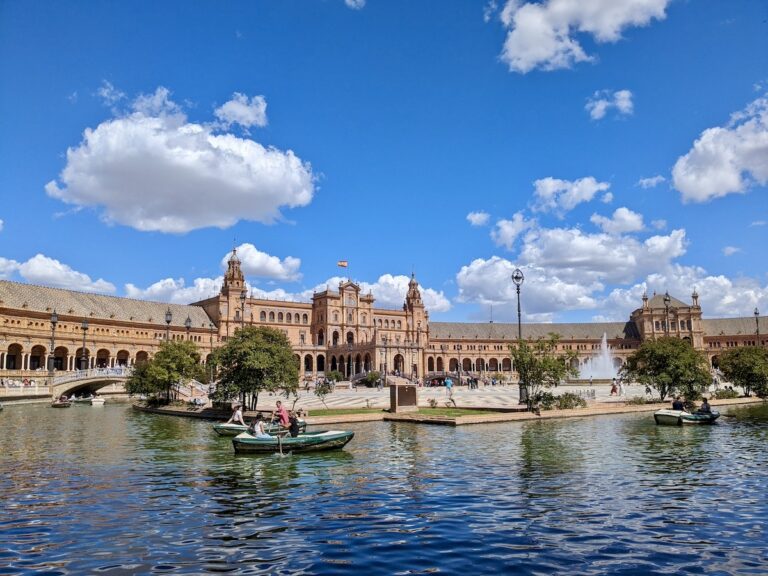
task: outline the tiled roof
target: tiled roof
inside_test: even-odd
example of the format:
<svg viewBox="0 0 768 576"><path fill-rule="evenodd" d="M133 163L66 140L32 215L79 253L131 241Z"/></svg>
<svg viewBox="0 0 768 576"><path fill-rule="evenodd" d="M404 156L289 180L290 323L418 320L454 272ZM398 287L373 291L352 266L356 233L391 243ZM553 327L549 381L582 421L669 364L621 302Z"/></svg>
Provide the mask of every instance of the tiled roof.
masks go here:
<svg viewBox="0 0 768 576"><path fill-rule="evenodd" d="M598 323L522 324L522 337L535 339L547 336L551 333L559 334L562 339L601 339L604 333L609 339L639 339L639 335L633 322L606 322ZM518 325L514 323L466 323L444 322L430 322L430 339L496 339L513 340L518 338Z"/></svg>
<svg viewBox="0 0 768 576"><path fill-rule="evenodd" d="M649 298L648 304L651 309L665 309L664 294L655 294ZM682 308L689 308L693 305L684 302L670 295L670 300L668 305L669 309Z"/></svg>
<svg viewBox="0 0 768 576"><path fill-rule="evenodd" d="M705 336L734 335L756 335L756 326L754 316L751 317L711 319L702 319L702 325ZM764 317L759 317L760 335L768 334L768 320Z"/></svg>
<svg viewBox="0 0 768 576"><path fill-rule="evenodd" d="M172 304L131 299L127 298L86 293L63 289L40 286L0 280L0 307L50 313L55 309L60 316L76 316L91 319L99 319L154 324L165 327L165 312L170 308L172 315L171 326L183 327L187 316L191 319L193 328L208 327L210 319L200 306Z"/></svg>

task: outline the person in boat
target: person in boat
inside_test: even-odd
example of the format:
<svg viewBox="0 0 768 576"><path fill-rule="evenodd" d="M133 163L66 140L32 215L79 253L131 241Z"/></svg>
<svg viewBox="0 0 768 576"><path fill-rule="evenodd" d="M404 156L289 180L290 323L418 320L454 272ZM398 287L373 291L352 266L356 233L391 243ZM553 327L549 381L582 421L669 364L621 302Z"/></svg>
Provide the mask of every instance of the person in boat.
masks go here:
<svg viewBox="0 0 768 576"><path fill-rule="evenodd" d="M680 397L681 396L676 396L673 401L672 404L672 410L684 411L685 409L684 404Z"/></svg>
<svg viewBox="0 0 768 576"><path fill-rule="evenodd" d="M273 437L266 433L264 426L264 422L263 415L259 412L249 428L250 433L257 438L268 439Z"/></svg>
<svg viewBox="0 0 768 576"><path fill-rule="evenodd" d="M289 416L288 412L279 399L276 403L276 410L272 414L272 422L279 421L280 426L285 428L289 427L290 423Z"/></svg>
<svg viewBox="0 0 768 576"><path fill-rule="evenodd" d="M241 402L236 402L233 408L233 413L229 420L225 424L232 424L230 423L239 424L246 426L246 425L243 419L242 406Z"/></svg>
<svg viewBox="0 0 768 576"><path fill-rule="evenodd" d="M291 437L297 437L299 434L299 424L297 415L292 410L289 414L289 432Z"/></svg>
<svg viewBox="0 0 768 576"><path fill-rule="evenodd" d="M711 414L712 410L710 405L708 402L707 398L702 398L702 403L698 409L697 412L701 414Z"/></svg>

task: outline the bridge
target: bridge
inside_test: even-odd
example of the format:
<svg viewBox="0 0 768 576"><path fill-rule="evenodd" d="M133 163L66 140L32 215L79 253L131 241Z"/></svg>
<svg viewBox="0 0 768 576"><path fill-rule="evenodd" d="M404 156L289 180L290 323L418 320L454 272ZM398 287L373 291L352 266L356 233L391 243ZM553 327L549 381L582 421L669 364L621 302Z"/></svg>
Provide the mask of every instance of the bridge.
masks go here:
<svg viewBox="0 0 768 576"><path fill-rule="evenodd" d="M124 385L132 372L132 368L120 366L111 368L96 368L69 372L53 378L50 387L51 396L57 398L63 395L79 394L86 392L98 392L103 395L126 394Z"/></svg>

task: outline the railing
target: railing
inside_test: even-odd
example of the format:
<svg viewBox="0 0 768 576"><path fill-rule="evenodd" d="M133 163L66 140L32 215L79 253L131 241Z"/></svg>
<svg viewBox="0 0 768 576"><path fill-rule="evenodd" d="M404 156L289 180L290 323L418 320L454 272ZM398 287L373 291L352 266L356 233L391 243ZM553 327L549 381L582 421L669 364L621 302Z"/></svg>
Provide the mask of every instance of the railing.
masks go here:
<svg viewBox="0 0 768 576"><path fill-rule="evenodd" d="M53 377L53 385L56 385L76 380L103 377L128 377L133 372L131 367L120 366L109 368L96 368L85 370L78 370L59 376Z"/></svg>

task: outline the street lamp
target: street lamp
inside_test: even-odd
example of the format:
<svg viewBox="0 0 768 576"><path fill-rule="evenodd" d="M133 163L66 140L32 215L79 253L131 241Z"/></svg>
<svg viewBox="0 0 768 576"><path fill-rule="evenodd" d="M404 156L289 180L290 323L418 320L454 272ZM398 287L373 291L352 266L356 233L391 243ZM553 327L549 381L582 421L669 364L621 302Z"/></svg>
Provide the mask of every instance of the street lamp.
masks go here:
<svg viewBox="0 0 768 576"><path fill-rule="evenodd" d="M754 311L754 315L755 319L756 329L757 345L760 346L760 342L759 321L759 311L757 307L755 307Z"/></svg>
<svg viewBox="0 0 768 576"><path fill-rule="evenodd" d="M462 372L461 355L462 345L457 343L456 347L458 355L457 374L457 385L461 386L461 370Z"/></svg>
<svg viewBox="0 0 768 576"><path fill-rule="evenodd" d="M209 383L209 391L212 386L213 380L213 364L210 360L212 359L213 349L213 340L214 326L213 322L209 322L209 347L210 351L209 356L209 370L210 374Z"/></svg>
<svg viewBox="0 0 768 576"><path fill-rule="evenodd" d="M668 313L669 309L669 306L671 299L667 291L665 294L663 299L665 307L665 335L669 335L669 317Z"/></svg>
<svg viewBox="0 0 768 576"><path fill-rule="evenodd" d="M244 327L245 319L245 304L247 296L247 294L246 290L243 290L240 295L241 307L241 327L245 328Z"/></svg>
<svg viewBox="0 0 768 576"><path fill-rule="evenodd" d="M188 315L184 323L186 329L187 335L187 340L191 339L190 338L190 332L192 324L192 320Z"/></svg>
<svg viewBox="0 0 768 576"><path fill-rule="evenodd" d="M513 272L511 278L516 287L517 299L518 334L518 345L522 346L521 314L521 306L520 297L521 287L525 279L522 271L517 267ZM528 400L528 396L526 384L521 377L519 381L519 404L527 404Z"/></svg>
<svg viewBox="0 0 768 576"><path fill-rule="evenodd" d="M169 333L170 325L172 321L172 313L170 309L170 307L169 306L165 314L166 330L166 341L169 340Z"/></svg>
<svg viewBox="0 0 768 576"><path fill-rule="evenodd" d="M88 359L87 361L86 338L86 334L89 327L88 320L84 319L81 324L81 328L83 332L83 343L81 361L81 370L87 370L87 365Z"/></svg>
<svg viewBox="0 0 768 576"><path fill-rule="evenodd" d="M55 332L56 326L58 322L58 317L55 308L50 319L52 331L51 338L51 345L50 354L48 362L48 371L53 372L55 368Z"/></svg>
<svg viewBox="0 0 768 576"><path fill-rule="evenodd" d="M384 366L383 370L384 376L384 385L387 381L388 365L388 339L387 335L383 335L382 340L384 344Z"/></svg>

